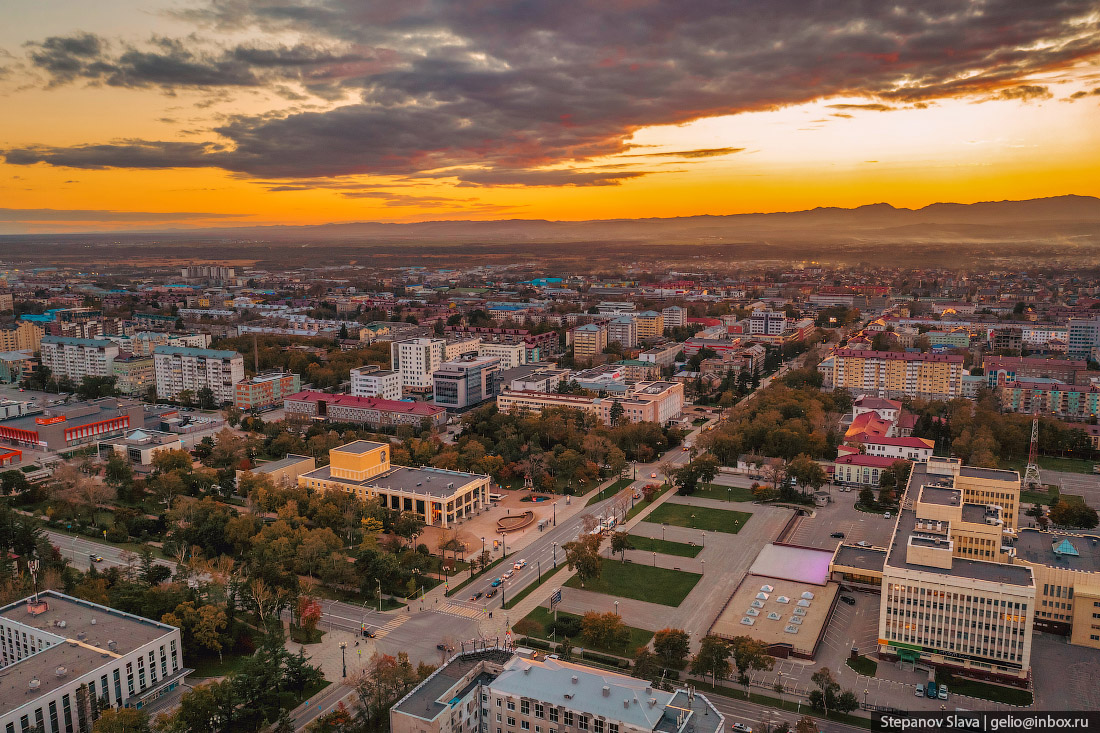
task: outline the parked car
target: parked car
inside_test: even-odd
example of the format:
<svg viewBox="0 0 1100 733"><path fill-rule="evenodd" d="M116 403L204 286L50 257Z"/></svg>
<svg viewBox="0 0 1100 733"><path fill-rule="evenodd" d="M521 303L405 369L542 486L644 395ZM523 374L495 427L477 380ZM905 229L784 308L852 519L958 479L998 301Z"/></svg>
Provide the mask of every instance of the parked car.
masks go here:
<svg viewBox="0 0 1100 733"><path fill-rule="evenodd" d="M437 650L448 652L454 651L454 647L441 643L436 645Z"/></svg>
<svg viewBox="0 0 1100 733"><path fill-rule="evenodd" d="M499 586L503 583L503 579L499 577L497 578L496 578L492 581L491 586L495 588Z"/></svg>
<svg viewBox="0 0 1100 733"><path fill-rule="evenodd" d="M926 686L926 694L928 698L936 699L938 694L937 686L934 681L929 681Z"/></svg>
<svg viewBox="0 0 1100 733"><path fill-rule="evenodd" d="M925 697L925 689L923 685L917 684L915 687L915 697Z"/></svg>
<svg viewBox="0 0 1100 733"><path fill-rule="evenodd" d="M833 532L830 536L833 538L838 538L842 539L846 537L844 532Z"/></svg>
<svg viewBox="0 0 1100 733"><path fill-rule="evenodd" d="M840 600L846 604L852 606L854 606L856 603L855 599L849 596L841 596Z"/></svg>
<svg viewBox="0 0 1100 733"><path fill-rule="evenodd" d="M369 638L375 638L376 633L373 629L367 628L362 628L362 636Z"/></svg>
<svg viewBox="0 0 1100 733"><path fill-rule="evenodd" d="M520 570L526 567L528 561L521 559L514 563L513 568L515 570Z"/></svg>
<svg viewBox="0 0 1100 733"><path fill-rule="evenodd" d="M948 689L947 685L940 685L938 689L938 698L945 701L948 700Z"/></svg>
<svg viewBox="0 0 1100 733"><path fill-rule="evenodd" d="M884 512L883 516L888 519L891 518L891 513L889 512Z"/></svg>

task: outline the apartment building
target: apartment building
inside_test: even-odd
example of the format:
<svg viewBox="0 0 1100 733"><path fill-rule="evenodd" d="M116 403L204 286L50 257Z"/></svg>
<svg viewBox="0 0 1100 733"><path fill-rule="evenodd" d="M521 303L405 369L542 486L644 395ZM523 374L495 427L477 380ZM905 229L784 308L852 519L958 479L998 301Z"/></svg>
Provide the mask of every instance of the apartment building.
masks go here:
<svg viewBox="0 0 1100 733"><path fill-rule="evenodd" d="M427 525L446 527L489 507L489 476L426 467L416 468L392 465L389 444L359 440L329 451L329 465L300 474L297 485L319 491L338 491L353 495L363 500L374 499L391 509L400 512L413 512L419 515Z"/></svg>
<svg viewBox="0 0 1100 733"><path fill-rule="evenodd" d="M402 395L401 388L401 376L399 372L391 370L384 370L374 364L350 369L351 394L360 397L369 397L390 400L400 400Z"/></svg>
<svg viewBox="0 0 1100 733"><path fill-rule="evenodd" d="M446 409L422 402L388 400L377 398L325 393L316 391L303 391L286 397L283 402L287 420L293 422L317 421L361 424L378 430L402 425L438 427L446 423L447 416Z"/></svg>
<svg viewBox="0 0 1100 733"><path fill-rule="evenodd" d="M112 362L120 353L117 345L107 340L44 336L40 344L42 366L48 368L53 376L58 379L66 378L74 382L79 382L85 377L106 377L112 375Z"/></svg>
<svg viewBox="0 0 1100 733"><path fill-rule="evenodd" d="M498 388L497 380L500 370L500 361L494 357L481 357L473 356L457 360L445 362L433 373L433 403L438 406L457 411L468 409L494 397Z"/></svg>
<svg viewBox="0 0 1100 733"><path fill-rule="evenodd" d="M512 369L527 364L528 349L524 343L514 344L483 343L479 344L477 352L478 356L488 358L494 358L499 361L501 370Z"/></svg>
<svg viewBox="0 0 1100 733"><path fill-rule="evenodd" d="M207 348L210 344L211 338L209 334L182 334L178 335L151 331L144 331L125 336L112 336L108 339L118 344L121 350L139 356L151 356L155 348L161 345L180 346L196 348Z"/></svg>
<svg viewBox="0 0 1100 733"><path fill-rule="evenodd" d="M1046 380L1055 380L1068 384L1075 384L1087 371L1087 361L1080 359L1051 359L1027 357L988 356L983 359L983 370L987 386L993 389L1010 382L1033 379Z"/></svg>
<svg viewBox="0 0 1100 733"><path fill-rule="evenodd" d="M0 325L0 352L10 352L26 350L36 352L40 350L40 343L45 331L39 324L27 321L20 321L13 324Z"/></svg>
<svg viewBox="0 0 1100 733"><path fill-rule="evenodd" d="M480 344L480 339L475 337L453 337L447 339L443 350L443 361L452 361L470 355L476 355Z"/></svg>
<svg viewBox="0 0 1100 733"><path fill-rule="evenodd" d="M589 359L602 354L608 343L608 330L605 324L591 323L579 326L571 330L573 341L575 359Z"/></svg>
<svg viewBox="0 0 1100 733"><path fill-rule="evenodd" d="M445 359L444 355L447 342L443 339L429 338L415 338L403 341L396 341L391 344L391 361L393 370L399 373L403 391L414 393L422 393L432 391L432 374Z"/></svg>
<svg viewBox="0 0 1100 733"><path fill-rule="evenodd" d="M203 388L210 388L218 404L232 403L236 395L235 386L245 378L243 358L238 352L225 350L198 349L188 347L158 346L154 349L154 366L157 394L161 399L178 400L181 393L187 391L195 398Z"/></svg>
<svg viewBox="0 0 1100 733"><path fill-rule="evenodd" d="M1071 358L1080 359L1096 359L1098 350L1100 346L1100 316L1095 316L1091 318L1070 318L1067 325L1068 339L1067 355Z"/></svg>
<svg viewBox="0 0 1100 733"><path fill-rule="evenodd" d="M755 335L780 336L787 330L787 317L785 313L765 310L756 310L748 317L748 334Z"/></svg>
<svg viewBox="0 0 1100 733"><path fill-rule="evenodd" d="M638 343L638 324L634 319L628 316L620 316L613 319L608 325L608 332L607 338L609 343L618 342L623 348L628 349L635 348Z"/></svg>
<svg viewBox="0 0 1100 733"><path fill-rule="evenodd" d="M219 281L229 280L235 277L235 268L231 267L215 265L189 265L181 268L181 276L186 279L207 279Z"/></svg>
<svg viewBox="0 0 1100 733"><path fill-rule="evenodd" d="M685 346L684 344L674 342L652 347L640 353L638 357L639 361L647 361L655 364L661 368L665 368L672 367L675 362L676 357Z"/></svg>
<svg viewBox="0 0 1100 733"><path fill-rule="evenodd" d="M105 701L108 707L142 708L183 685L190 670L183 665L181 631L166 624L48 590L0 608L0 654L5 688L9 690L0 706L0 729L7 733L34 731L90 731L102 712L98 701Z"/></svg>
<svg viewBox="0 0 1100 733"><path fill-rule="evenodd" d="M600 398L576 395L504 389L497 399L498 409L503 412L524 411L540 412L545 409L557 407L581 410L594 416L605 424L612 425L612 413L622 410L620 419L630 422L657 422L663 424L680 416L683 405L683 385L679 383L660 381L656 382L640 382L629 388L624 395Z"/></svg>
<svg viewBox="0 0 1100 733"><path fill-rule="evenodd" d="M637 325L637 336L639 340L643 340L658 338L663 335L665 326L662 313L654 311L643 311L635 315L635 321Z"/></svg>
<svg viewBox="0 0 1100 733"><path fill-rule="evenodd" d="M1006 411L1048 416L1069 420L1089 420L1100 415L1100 387L1093 385L1082 385L1064 384L1056 381L1035 379L1006 382L997 388L997 392L1001 407Z"/></svg>
<svg viewBox="0 0 1100 733"><path fill-rule="evenodd" d="M301 389L301 380L299 375L287 372L273 371L240 381L235 386L233 405L242 411L257 410L268 410L282 406L285 396L296 393Z"/></svg>
<svg viewBox="0 0 1100 733"><path fill-rule="evenodd" d="M444 333L449 337L467 336L478 338L484 344L488 343L499 344L523 344L527 352L525 364L543 360L559 352L559 338L557 332L551 331L538 334L534 334L525 329L515 329L463 326L447 326Z"/></svg>
<svg viewBox="0 0 1100 733"><path fill-rule="evenodd" d="M152 354L138 355L122 352L112 361L112 375L116 380L115 386L122 394L142 396L146 394L150 387L155 385L155 375L154 360Z"/></svg>
<svg viewBox="0 0 1100 733"><path fill-rule="evenodd" d="M854 394L868 394L889 399L905 396L928 399L948 400L961 396L962 376L964 372L962 356L953 354L907 353L838 349L833 352L833 388L847 388Z"/></svg>
<svg viewBox="0 0 1100 733"><path fill-rule="evenodd" d="M665 308L661 311L664 321L665 328L672 328L685 327L687 322L687 311L679 306L670 306Z"/></svg>
<svg viewBox="0 0 1100 733"><path fill-rule="evenodd" d="M723 733L726 718L702 695L686 688L670 692L655 688L648 681L555 658L547 658L532 649L483 648L459 652L395 704L389 712L391 733L501 733L553 731L557 733Z"/></svg>

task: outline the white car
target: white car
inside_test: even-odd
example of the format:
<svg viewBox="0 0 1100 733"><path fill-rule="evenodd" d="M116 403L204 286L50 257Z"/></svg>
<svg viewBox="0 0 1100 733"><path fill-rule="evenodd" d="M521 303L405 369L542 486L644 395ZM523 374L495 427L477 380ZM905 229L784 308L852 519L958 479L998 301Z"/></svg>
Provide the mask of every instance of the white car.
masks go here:
<svg viewBox="0 0 1100 733"><path fill-rule="evenodd" d="M731 726L731 730L735 731L738 733L752 733L752 728L742 723L734 722Z"/></svg>
<svg viewBox="0 0 1100 733"><path fill-rule="evenodd" d="M513 570L520 570L526 567L528 561L522 559L515 562L513 566Z"/></svg>
<svg viewBox="0 0 1100 733"><path fill-rule="evenodd" d="M509 579L513 576L514 572L514 570L509 570L509 571L503 574L502 577L504 580Z"/></svg>

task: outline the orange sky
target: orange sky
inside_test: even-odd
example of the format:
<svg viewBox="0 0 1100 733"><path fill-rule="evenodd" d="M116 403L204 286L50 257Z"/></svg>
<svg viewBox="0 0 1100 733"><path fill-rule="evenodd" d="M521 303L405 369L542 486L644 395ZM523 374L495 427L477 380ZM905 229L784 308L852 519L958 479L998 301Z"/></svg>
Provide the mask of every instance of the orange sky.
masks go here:
<svg viewBox="0 0 1100 733"><path fill-rule="evenodd" d="M812 101L782 101L727 115L705 111L693 121L650 125L627 121L599 136L622 152L563 156L540 152L528 163L433 158L425 167L322 175L206 167L104 167L0 163L0 233L164 228L240 224L306 224L338 221L515 218L577 219L738 213L886 202L913 208L939 201L968 202L1075 194L1100 196L1100 70L1092 53L1053 68L1034 69L975 90L927 95L918 105L864 92L824 94ZM47 145L54 152L122 141L165 141L241 145L216 129L239 117L284 117L304 110L327 114L350 108L358 99L352 91L293 102L275 81L248 87L169 87L82 79L60 81L25 46L57 33L74 32L29 12L0 34L0 93L0 149L7 151ZM447 177L448 170L494 173L507 167L508 175L570 170L581 174L634 173L609 185L514 185ZM138 38L150 31L181 34L189 24L159 16L136 16L120 2L127 14L129 37ZM99 20L87 16L73 19L97 34ZM1004 89L1039 89L1043 92L999 94ZM250 36L234 30L222 42ZM110 48L140 42L111 39Z"/></svg>

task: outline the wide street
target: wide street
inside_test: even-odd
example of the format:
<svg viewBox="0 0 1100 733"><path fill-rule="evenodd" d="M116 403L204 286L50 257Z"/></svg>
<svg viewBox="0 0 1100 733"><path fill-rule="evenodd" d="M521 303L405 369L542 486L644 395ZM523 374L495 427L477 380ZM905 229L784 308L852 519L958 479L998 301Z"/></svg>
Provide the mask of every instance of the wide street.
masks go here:
<svg viewBox="0 0 1100 733"><path fill-rule="evenodd" d="M794 712L779 710L763 705L747 701L735 699L711 693L702 693L726 718L727 728L735 722L746 724L754 730L763 730L765 724L776 726L783 722L788 723L792 730L802 715L802 711ZM811 714L821 733L865 733L866 729L813 716L808 706L806 714Z"/></svg>

